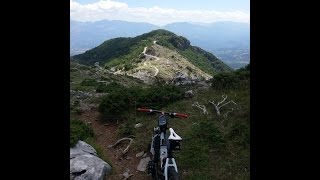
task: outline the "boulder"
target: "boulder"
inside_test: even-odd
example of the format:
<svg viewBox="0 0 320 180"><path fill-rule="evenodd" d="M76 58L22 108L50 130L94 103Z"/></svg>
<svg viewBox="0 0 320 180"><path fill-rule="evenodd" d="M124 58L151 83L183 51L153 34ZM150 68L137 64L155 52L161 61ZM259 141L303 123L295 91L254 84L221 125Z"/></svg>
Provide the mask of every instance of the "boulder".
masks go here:
<svg viewBox="0 0 320 180"><path fill-rule="evenodd" d="M141 159L138 166L137 165L137 170L139 171L143 171L142 172L146 170L147 168L147 166L149 162L151 159L150 157L146 157L146 158Z"/></svg>
<svg viewBox="0 0 320 180"><path fill-rule="evenodd" d="M72 148L70 148L70 159L79 155L87 154L91 154L92 155L97 156L97 153L95 149L90 145L83 141L78 141L78 143Z"/></svg>
<svg viewBox="0 0 320 180"><path fill-rule="evenodd" d="M180 72L176 73L176 74L173 81L174 85L178 86L181 85L189 85L194 83L194 81L190 79L190 77L185 73L187 72L181 73L183 72Z"/></svg>
<svg viewBox="0 0 320 180"><path fill-rule="evenodd" d="M144 155L144 151L138 153L137 152L136 157L140 157Z"/></svg>
<svg viewBox="0 0 320 180"><path fill-rule="evenodd" d="M111 166L107 163L98 157L96 151L93 147L86 143L82 141L78 141L74 148L70 148L70 179L75 180L103 180L107 174L111 173Z"/></svg>

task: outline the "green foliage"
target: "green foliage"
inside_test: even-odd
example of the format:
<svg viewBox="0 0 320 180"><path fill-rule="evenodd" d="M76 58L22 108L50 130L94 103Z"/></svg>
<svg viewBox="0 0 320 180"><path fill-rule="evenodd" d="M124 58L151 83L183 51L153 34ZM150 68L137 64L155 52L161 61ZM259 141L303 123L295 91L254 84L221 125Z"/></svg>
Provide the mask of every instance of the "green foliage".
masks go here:
<svg viewBox="0 0 320 180"><path fill-rule="evenodd" d="M174 47L180 50L184 50L188 48L189 48L190 44L190 41L185 38L181 36L171 36L168 40Z"/></svg>
<svg viewBox="0 0 320 180"><path fill-rule="evenodd" d="M102 114L102 119L112 121L126 117L125 112L131 109L138 107L160 108L165 106L171 103L179 100L183 98L183 93L178 87L169 85L163 85L161 86L155 86L148 88L132 87L128 88L119 86L115 87L109 86L113 88L107 96L103 98L102 102L99 106L99 110Z"/></svg>
<svg viewBox="0 0 320 180"><path fill-rule="evenodd" d="M130 53L117 57L113 58L115 59L111 59L105 64L105 68L117 67L117 69L119 69L127 71L136 67L137 66L133 63L137 63L141 60L139 60L139 56L143 50L143 49L147 42L138 42L137 44L131 47L130 48Z"/></svg>
<svg viewBox="0 0 320 180"><path fill-rule="evenodd" d="M154 86L150 88L146 89L143 90L140 94L140 96L137 102L139 106L150 107L159 109L171 103L179 100L183 98L183 93L178 87L169 85L163 85L161 86Z"/></svg>
<svg viewBox="0 0 320 180"><path fill-rule="evenodd" d="M211 147L217 147L221 145L224 141L222 137L222 134L217 126L212 122L214 121L202 121L197 125L195 126L191 134L191 138L194 138L199 140L200 141L206 141L203 143L208 143L208 146Z"/></svg>
<svg viewBox="0 0 320 180"><path fill-rule="evenodd" d="M90 137L93 137L94 135L92 128L86 125L83 121L77 120L70 120L70 147L73 147L78 141L79 140L84 140Z"/></svg>
<svg viewBox="0 0 320 180"><path fill-rule="evenodd" d="M172 35L170 36L159 37L157 43L170 49L176 50L183 56L193 64L195 65L205 72L209 74L213 75L217 72L228 72L233 70L225 64L212 54L203 50L200 48L193 46L191 46L189 40L181 36Z"/></svg>
<svg viewBox="0 0 320 180"><path fill-rule="evenodd" d="M213 88L219 90L224 90L240 88L244 87L248 87L248 85L250 81L250 71L249 71L245 69L239 69L238 71L226 73L220 73L213 77L213 79L211 80Z"/></svg>
<svg viewBox="0 0 320 180"><path fill-rule="evenodd" d="M114 91L116 91L125 87L120 84L116 82L113 82L111 83L107 85L106 85L102 83L100 83L97 87L96 92L99 93L110 93Z"/></svg>
<svg viewBox="0 0 320 180"><path fill-rule="evenodd" d="M127 121L120 125L119 129L118 130L118 134L120 137L120 138L124 137L128 137L130 135L135 135L136 131L135 131L136 129L134 128L135 122L135 120L133 119L131 119Z"/></svg>
<svg viewBox="0 0 320 180"><path fill-rule="evenodd" d="M85 79L79 84L82 86L97 86L100 84L94 79Z"/></svg>
<svg viewBox="0 0 320 180"><path fill-rule="evenodd" d="M123 37L111 39L106 41L97 47L85 52L85 53L73 56L72 58L81 63L87 65L92 65L96 62L100 62L100 64L104 64L109 62L117 58L118 59L131 60L138 57L139 54L143 51L143 47L152 44L152 39L156 36L168 34L174 34L170 32L163 30L156 30L141 35L133 38L130 37L126 38Z"/></svg>
<svg viewBox="0 0 320 180"><path fill-rule="evenodd" d="M193 64L200 68L203 71L211 75L214 75L215 70L213 69L211 64L210 61L206 60L205 57L201 54L195 53L189 49L187 49L185 50L180 52L181 54L182 55L187 59Z"/></svg>
<svg viewBox="0 0 320 180"><path fill-rule="evenodd" d="M83 113L81 109L80 108L80 101L79 100L75 100L72 105L71 103L70 106L70 113L72 114L81 115Z"/></svg>
<svg viewBox="0 0 320 180"><path fill-rule="evenodd" d="M112 91L110 94L103 98L98 110L100 111L102 115L102 119L105 120L114 121L120 119L124 117L124 112L130 107L130 103L128 101L130 94L126 89L122 88L116 91Z"/></svg>
<svg viewBox="0 0 320 180"><path fill-rule="evenodd" d="M169 124L183 139L181 146L182 150L174 154L180 171L184 172L182 179L250 179L250 92L248 88L248 84L249 78L244 81L240 81L239 88L222 90L210 88L206 90L198 90L192 99L184 99L171 104L164 108L169 111L187 113L191 116L187 119L173 119ZM217 115L212 105L207 101L212 100L220 100L222 94L228 95L228 100L234 100L239 106L226 105L221 110L221 117ZM189 105L197 101L202 105L205 105L208 112L205 116L196 108ZM234 110L229 113L227 117L223 115L228 111L231 106Z"/></svg>
<svg viewBox="0 0 320 180"><path fill-rule="evenodd" d="M96 62L99 62L103 64L108 61L114 58L129 54L130 51L130 47L136 44L137 40L133 38L127 38L119 37L121 38L116 38L106 41L99 46L88 51L82 54L76 55L73 58L82 63L86 65L92 65Z"/></svg>
<svg viewBox="0 0 320 180"><path fill-rule="evenodd" d="M200 48L190 45L190 41L185 38L181 36L178 36L171 32L164 30L160 29L131 38L117 38L106 41L97 47L85 52L85 53L73 56L74 59L83 64L92 65L96 62L100 62L100 64L105 64L106 68L115 67L118 69L129 70L135 68L136 63L140 62L139 56L143 50L144 46L150 46L153 40L157 40L157 44L170 48L168 49L176 50L186 58L192 63L197 66L202 70L212 75L216 72L227 72L233 70L226 65L216 57L210 53L205 51Z"/></svg>

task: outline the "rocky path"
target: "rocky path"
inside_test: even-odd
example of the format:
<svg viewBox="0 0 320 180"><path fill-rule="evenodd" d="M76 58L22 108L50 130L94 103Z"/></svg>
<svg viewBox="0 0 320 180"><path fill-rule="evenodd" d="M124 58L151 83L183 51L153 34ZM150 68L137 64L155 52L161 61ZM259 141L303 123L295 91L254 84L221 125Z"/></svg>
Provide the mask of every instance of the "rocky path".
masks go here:
<svg viewBox="0 0 320 180"><path fill-rule="evenodd" d="M148 46L144 47L144 49L142 53L147 57L151 58L155 58L155 60L159 60L160 58L156 56L150 55L145 53L147 48L147 47ZM153 75L154 77L158 75L159 71L159 69L155 66L149 64L149 66L153 67L155 70L155 74ZM144 62L144 66L147 66L147 64L148 63ZM156 42L157 41L153 41L154 45Z"/></svg>
<svg viewBox="0 0 320 180"><path fill-rule="evenodd" d="M156 56L150 55L145 53L147 48L147 47L148 46L144 47L144 49L142 53L147 57L154 58L157 60L161 59L160 58Z"/></svg>
<svg viewBox="0 0 320 180"><path fill-rule="evenodd" d="M152 180L151 176L147 174L147 171L143 172L137 171L137 167L139 164L141 158L136 158L136 154L140 152L134 152L131 148L124 157L122 154L120 148L124 149L127 146L125 142L123 146L120 145L115 148L108 148L108 145L112 145L119 139L117 136L117 132L119 125L117 124L109 124L107 125L99 121L99 112L91 110L91 111L84 112L81 116L77 117L79 119L83 121L89 122L93 129L94 133L96 136L96 143L100 145L103 149L103 154L107 157L108 161L112 167L112 174L106 179L111 180L120 180L126 178L122 174L126 173L134 175L127 179L134 180Z"/></svg>

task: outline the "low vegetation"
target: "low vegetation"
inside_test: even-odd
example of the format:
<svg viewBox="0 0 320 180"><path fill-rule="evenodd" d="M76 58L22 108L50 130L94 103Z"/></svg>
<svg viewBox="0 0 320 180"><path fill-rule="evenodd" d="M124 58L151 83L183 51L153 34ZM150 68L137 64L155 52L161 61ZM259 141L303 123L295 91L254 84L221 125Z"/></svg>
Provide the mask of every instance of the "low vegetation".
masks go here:
<svg viewBox="0 0 320 180"><path fill-rule="evenodd" d="M135 111L135 107L145 107L160 108L165 106L171 103L179 100L183 98L183 94L182 90L175 86L167 85L154 86L146 88L137 87L133 87L127 88L120 85L112 86L111 85L108 89L109 94L103 98L101 103L99 106L99 110L102 115L102 119L105 121L113 121L125 118L127 118L129 114L127 112Z"/></svg>
<svg viewBox="0 0 320 180"><path fill-rule="evenodd" d="M96 143L95 138L96 138L92 128L84 122L77 119L72 119L70 122L70 147L74 147L77 143L80 140L85 142L89 144L96 150L98 157L105 161L110 165L111 165L110 161L108 159L104 154L103 151L103 147L102 147Z"/></svg>
<svg viewBox="0 0 320 180"><path fill-rule="evenodd" d="M190 114L188 119L169 119L169 127L172 127L183 139L181 146L182 150L174 153L182 179L250 179L250 86L250 69L248 65L247 67L227 74L217 74L217 79L213 80L212 87L206 90L197 90L195 97L188 99L182 99L166 105L161 109L168 111L179 112ZM134 134L136 137L132 148L138 152L146 149L146 145L150 143L151 137L146 138L146 134L151 134L153 129L156 125L157 116L144 113L131 112L133 119L124 122L119 135L123 137ZM221 101L223 95L228 95L228 99L233 100L238 105L229 104L221 108L221 115L218 115L213 105L208 102L212 100ZM192 105L195 101L206 107L207 114L203 114L200 110ZM140 129L135 129L132 131L128 131L129 128L134 126L134 124L139 122L146 125ZM215 86L213 82L221 83L221 86Z"/></svg>
<svg viewBox="0 0 320 180"><path fill-rule="evenodd" d="M125 86L119 83L121 81L113 80L107 85L94 81L89 78L79 81L81 86L91 88L98 92L109 93L101 99L98 110L100 110L102 121L114 122L118 119L121 124L118 130L118 137L127 137L131 135L135 136L131 151L139 152L147 149L148 144L150 143L152 130L157 123L157 116L135 111L139 107L143 107L161 109L166 111L186 113L189 115L189 119L169 119L169 127L172 127L183 139L181 146L182 150L174 153L179 168L179 172L183 179L250 179L250 64L244 68L230 72L215 73L213 79L210 81L211 85L208 89L193 89L190 87L194 92L195 96L191 98L184 98L185 89L174 86L166 85L156 85L151 87L133 86ZM86 125L82 122L71 120L71 128L70 145L74 144L77 140L89 138L89 141L95 138ZM228 104L221 108L221 115L218 115L214 107L209 101L220 102L226 94L228 98L226 101L232 100L235 104ZM205 115L202 110L192 105L196 102L205 107L207 112ZM137 129L133 128L136 123L142 123L143 127ZM191 49L185 49L188 53Z"/></svg>
<svg viewBox="0 0 320 180"><path fill-rule="evenodd" d="M83 141L87 139L87 138L91 138L95 136L94 135L92 128L86 125L83 121L77 120L70 120L70 147L71 147L75 146L78 141L81 140Z"/></svg>
<svg viewBox="0 0 320 180"><path fill-rule="evenodd" d="M226 65L214 55L199 48L195 46L190 46L190 41L185 38L181 36L178 36L171 32L166 30L158 29L141 35L133 38L116 38L106 41L100 45L82 54L76 55L71 58L75 61L87 65L93 65L96 61L103 65L108 69L112 67L116 67L116 70L123 70L127 71L135 68L137 63L141 61L139 57L144 47L152 45L153 41L156 40L158 44L169 48L169 49L177 51L189 61L202 70L207 73L213 75L219 72L228 72L233 70Z"/></svg>

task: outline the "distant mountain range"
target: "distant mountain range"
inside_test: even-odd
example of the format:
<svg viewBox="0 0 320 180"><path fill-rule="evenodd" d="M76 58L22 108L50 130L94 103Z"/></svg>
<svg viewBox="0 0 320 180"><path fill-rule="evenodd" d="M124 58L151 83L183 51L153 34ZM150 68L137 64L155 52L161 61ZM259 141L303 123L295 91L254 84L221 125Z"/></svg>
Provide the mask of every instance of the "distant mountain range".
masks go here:
<svg viewBox="0 0 320 180"><path fill-rule="evenodd" d="M105 41L113 38L122 37L133 37L159 28L158 26L146 23L141 23L121 21L113 20L114 21L105 20L93 22L81 22L70 20L70 46L71 51L73 50L90 49L95 47L99 45Z"/></svg>
<svg viewBox="0 0 320 180"><path fill-rule="evenodd" d="M70 54L73 55L85 52L87 50L97 46L109 39L120 37L132 37L158 29L165 29L189 39L192 45L198 46L214 54L219 58L230 66L234 68L242 67L249 63L250 59L250 24L233 22L218 22L207 24L201 23L192 23L182 22L172 23L162 27L147 23L134 22L130 22L114 20L113 21L105 20L93 22L80 22L71 20L70 23Z"/></svg>

